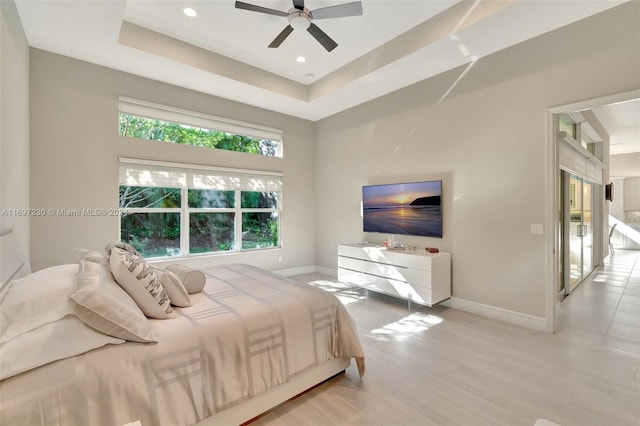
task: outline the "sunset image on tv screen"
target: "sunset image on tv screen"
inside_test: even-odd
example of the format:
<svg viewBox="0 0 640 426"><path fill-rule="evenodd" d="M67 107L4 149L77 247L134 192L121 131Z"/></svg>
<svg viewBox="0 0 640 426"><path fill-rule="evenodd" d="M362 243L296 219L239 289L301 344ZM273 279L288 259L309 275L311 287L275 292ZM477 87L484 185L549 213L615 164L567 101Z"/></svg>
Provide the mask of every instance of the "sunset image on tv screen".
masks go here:
<svg viewBox="0 0 640 426"><path fill-rule="evenodd" d="M423 236L442 237L442 209L441 205L442 187L442 181L428 181L420 182L363 186L363 231L370 232Z"/></svg>

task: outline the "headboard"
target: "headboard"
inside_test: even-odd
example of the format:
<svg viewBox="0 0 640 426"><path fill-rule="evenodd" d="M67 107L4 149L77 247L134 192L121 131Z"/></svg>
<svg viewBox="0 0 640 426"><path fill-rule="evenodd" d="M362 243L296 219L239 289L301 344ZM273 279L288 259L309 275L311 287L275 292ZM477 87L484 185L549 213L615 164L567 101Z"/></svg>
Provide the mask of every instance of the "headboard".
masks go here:
<svg viewBox="0 0 640 426"><path fill-rule="evenodd" d="M5 284L9 283L12 279L21 277L30 273L30 266L26 248L19 241L14 232L12 230L0 235L0 288L4 287Z"/></svg>

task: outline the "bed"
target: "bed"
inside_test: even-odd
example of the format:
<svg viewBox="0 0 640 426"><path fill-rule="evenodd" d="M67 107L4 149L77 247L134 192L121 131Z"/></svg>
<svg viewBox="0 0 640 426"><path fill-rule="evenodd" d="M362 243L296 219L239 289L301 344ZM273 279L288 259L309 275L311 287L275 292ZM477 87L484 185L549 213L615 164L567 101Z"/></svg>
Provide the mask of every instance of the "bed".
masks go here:
<svg viewBox="0 0 640 426"><path fill-rule="evenodd" d="M141 343L120 339L71 356L62 357L32 368L27 366L0 381L0 425L70 424L95 425L214 425L241 424L315 385L345 370L355 358L360 373L364 374L364 356L353 322L342 304L332 295L312 286L298 283L246 263L206 267L206 284L201 292L193 294L191 307L173 308L173 319L149 319L150 332L158 342ZM31 358L54 357L59 346L67 347L101 338L93 328L82 332L95 333L66 344L71 328L65 328L64 335L26 351L5 350L1 345L0 373ZM3 270L3 292L10 295L18 289L7 276L22 277L28 272L28 262L11 260L22 272ZM78 319L63 309L57 315L63 318L49 323L47 327L60 327L67 322L81 328ZM33 281L44 287L52 283L40 282L39 271L13 283ZM3 235L3 265L9 239ZM55 270L70 272L72 265L62 265ZM45 310L34 308L34 318ZM57 296L47 296L49 303Z"/></svg>

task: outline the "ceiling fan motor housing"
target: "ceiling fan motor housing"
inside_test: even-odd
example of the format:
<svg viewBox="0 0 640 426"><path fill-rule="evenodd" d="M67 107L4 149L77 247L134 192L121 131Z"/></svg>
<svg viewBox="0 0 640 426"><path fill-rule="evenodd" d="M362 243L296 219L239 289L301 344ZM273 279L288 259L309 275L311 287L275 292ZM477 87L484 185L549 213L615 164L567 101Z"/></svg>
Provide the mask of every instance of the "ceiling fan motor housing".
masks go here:
<svg viewBox="0 0 640 426"><path fill-rule="evenodd" d="M297 30L307 30L311 24L312 20L312 16L310 10L306 7L302 10L294 8L291 9L287 12L289 13L287 17L290 26Z"/></svg>

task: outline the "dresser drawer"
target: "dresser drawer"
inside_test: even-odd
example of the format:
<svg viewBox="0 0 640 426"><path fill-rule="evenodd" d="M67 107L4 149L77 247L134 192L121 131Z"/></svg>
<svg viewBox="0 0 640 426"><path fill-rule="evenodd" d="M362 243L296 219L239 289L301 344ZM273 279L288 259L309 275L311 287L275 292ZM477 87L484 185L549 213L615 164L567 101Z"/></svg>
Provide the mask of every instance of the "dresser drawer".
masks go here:
<svg viewBox="0 0 640 426"><path fill-rule="evenodd" d="M431 257L426 254L415 254L415 252L409 251L410 252L398 251L391 251L392 256L393 264L399 266L427 271L431 271Z"/></svg>
<svg viewBox="0 0 640 426"><path fill-rule="evenodd" d="M354 258L358 259L367 260L374 262L389 264L393 264L393 260L392 253L378 246L356 245L339 245L338 250L338 255L341 256Z"/></svg>
<svg viewBox="0 0 640 426"><path fill-rule="evenodd" d="M365 259L365 253L363 250L363 246L342 245L338 245L338 256L342 256L360 259Z"/></svg>
<svg viewBox="0 0 640 426"><path fill-rule="evenodd" d="M406 281L402 274L403 270L392 265L345 257L338 257L338 267L363 272L369 274L400 281Z"/></svg>
<svg viewBox="0 0 640 426"><path fill-rule="evenodd" d="M338 268L338 279L340 282L352 284L365 289L390 295L413 301L413 302L426 305L432 305L432 300L430 289L418 287L414 287L407 282L390 279L368 274L363 272L355 271L348 269Z"/></svg>

